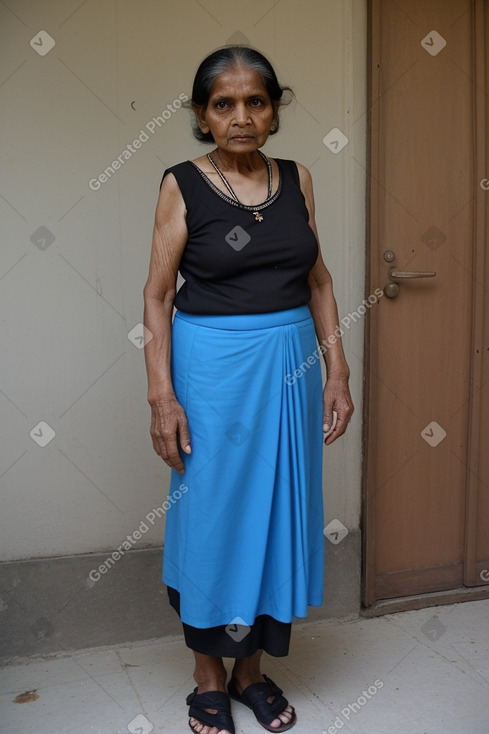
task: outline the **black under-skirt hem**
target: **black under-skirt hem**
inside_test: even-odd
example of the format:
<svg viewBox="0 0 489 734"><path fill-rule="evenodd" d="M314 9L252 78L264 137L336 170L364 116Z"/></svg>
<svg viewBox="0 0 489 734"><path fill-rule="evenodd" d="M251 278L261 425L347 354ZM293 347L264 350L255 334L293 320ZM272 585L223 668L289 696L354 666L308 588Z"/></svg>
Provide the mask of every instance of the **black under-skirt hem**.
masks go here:
<svg viewBox="0 0 489 734"><path fill-rule="evenodd" d="M251 627L246 629L237 627L234 631L229 625L224 625L207 628L197 628L182 622L185 641L187 646L196 652L203 654L219 657L241 658L250 656L260 649L275 657L288 656L292 623L283 623L268 615L258 615ZM167 587L170 604L180 617L180 593L172 587Z"/></svg>

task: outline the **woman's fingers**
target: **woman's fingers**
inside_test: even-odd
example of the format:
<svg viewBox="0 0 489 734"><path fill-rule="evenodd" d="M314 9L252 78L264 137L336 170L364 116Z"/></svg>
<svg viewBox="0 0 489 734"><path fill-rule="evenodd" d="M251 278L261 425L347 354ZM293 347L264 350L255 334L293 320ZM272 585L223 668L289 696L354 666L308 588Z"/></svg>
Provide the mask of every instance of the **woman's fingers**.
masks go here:
<svg viewBox="0 0 489 734"><path fill-rule="evenodd" d="M179 418L176 429L167 433L165 440L165 444L167 455L165 459L166 463L180 473L184 473L185 467L179 452L178 447L177 436L179 439L180 446L186 454L191 454L190 438L187 421L182 409L182 414Z"/></svg>
<svg viewBox="0 0 489 734"><path fill-rule="evenodd" d="M324 434L325 442L324 440L325 445L329 445L332 443L345 432L349 421L349 415L345 416L338 412L338 416L335 425L330 429L328 433Z"/></svg>
<svg viewBox="0 0 489 734"><path fill-rule="evenodd" d="M324 412L323 419L323 431L325 440L334 430L337 422L338 416L337 412L329 406Z"/></svg>
<svg viewBox="0 0 489 734"><path fill-rule="evenodd" d="M189 454L191 453L190 438L187 419L182 409L182 415L180 419L179 426L179 433L180 445L182 449L185 453Z"/></svg>
<svg viewBox="0 0 489 734"><path fill-rule="evenodd" d="M347 383L343 381L335 381L327 381L323 396L323 435L325 444L329 445L335 441L338 437L344 434L354 410L354 408Z"/></svg>
<svg viewBox="0 0 489 734"><path fill-rule="evenodd" d="M345 432L350 418L339 414L336 423L334 427L327 436L325 442L326 445L330 445L332 443L340 436Z"/></svg>
<svg viewBox="0 0 489 734"><path fill-rule="evenodd" d="M152 437L154 450L168 465L180 473L184 473L184 465L178 449L178 442L185 453L190 454L190 438L187 420L183 409L175 398L170 398L159 401L151 405L152 415L150 432Z"/></svg>
<svg viewBox="0 0 489 734"><path fill-rule="evenodd" d="M184 465L179 453L176 438L176 434L171 435L173 436L168 436L164 442L165 446L165 451L166 457L164 454L162 457L167 464L178 472L183 474L184 470Z"/></svg>

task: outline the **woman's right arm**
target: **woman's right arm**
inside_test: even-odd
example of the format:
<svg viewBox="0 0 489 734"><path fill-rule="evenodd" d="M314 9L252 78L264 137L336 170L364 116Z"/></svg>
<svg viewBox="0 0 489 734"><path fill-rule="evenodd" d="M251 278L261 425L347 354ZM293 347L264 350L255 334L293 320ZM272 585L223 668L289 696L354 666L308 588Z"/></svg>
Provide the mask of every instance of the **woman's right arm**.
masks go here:
<svg viewBox="0 0 489 734"><path fill-rule="evenodd" d="M183 474L184 465L178 450L178 443L185 453L190 454L190 438L186 416L174 393L170 370L171 332L173 305L179 264L187 241L186 210L183 197L173 174L168 174L163 180L156 208L149 273L144 290L144 325L149 331L145 346L145 357L148 381L148 401L151 407L151 426L150 431L155 451L172 468Z"/></svg>

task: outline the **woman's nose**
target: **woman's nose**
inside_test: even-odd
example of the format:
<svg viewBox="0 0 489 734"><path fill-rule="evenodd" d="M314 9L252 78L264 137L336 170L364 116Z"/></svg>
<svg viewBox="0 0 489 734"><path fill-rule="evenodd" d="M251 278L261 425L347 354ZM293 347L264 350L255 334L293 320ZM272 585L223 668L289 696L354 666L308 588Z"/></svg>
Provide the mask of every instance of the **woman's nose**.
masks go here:
<svg viewBox="0 0 489 734"><path fill-rule="evenodd" d="M235 108L234 120L232 121L237 124L242 125L246 124L249 120L250 116L245 104L237 104Z"/></svg>

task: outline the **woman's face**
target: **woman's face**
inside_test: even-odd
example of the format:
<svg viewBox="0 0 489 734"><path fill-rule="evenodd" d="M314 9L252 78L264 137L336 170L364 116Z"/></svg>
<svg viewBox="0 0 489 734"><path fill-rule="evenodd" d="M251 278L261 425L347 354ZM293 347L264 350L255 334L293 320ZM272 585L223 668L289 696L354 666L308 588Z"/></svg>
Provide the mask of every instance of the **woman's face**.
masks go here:
<svg viewBox="0 0 489 734"><path fill-rule="evenodd" d="M275 114L274 106L271 101L261 76L258 72L245 67L236 67L220 74L214 83L206 110L194 107L198 122L203 132L211 132L218 147L233 153L249 153L263 146L268 137Z"/></svg>

